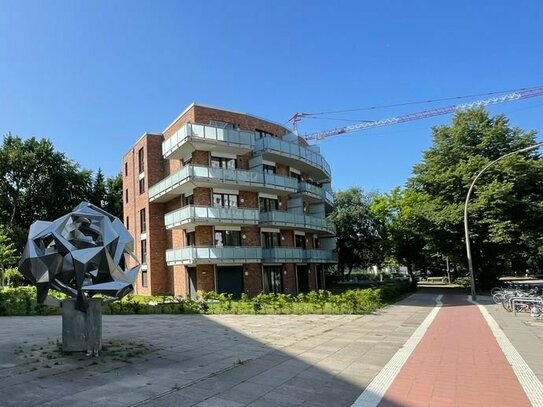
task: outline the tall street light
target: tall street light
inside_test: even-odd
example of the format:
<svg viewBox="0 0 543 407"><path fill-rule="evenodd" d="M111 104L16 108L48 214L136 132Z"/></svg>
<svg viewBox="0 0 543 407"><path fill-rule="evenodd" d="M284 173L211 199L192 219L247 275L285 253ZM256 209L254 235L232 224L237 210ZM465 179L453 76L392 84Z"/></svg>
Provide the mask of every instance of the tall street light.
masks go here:
<svg viewBox="0 0 543 407"><path fill-rule="evenodd" d="M475 282L474 273L473 268L469 234L468 215L468 204L471 194L476 182L483 173L490 167L499 161L509 156L519 153L525 152L536 149L543 146L543 142L541 142L531 146L508 153L491 162L484 167L476 176L471 185L468 191L465 203L464 212L464 223L466 247L468 264L468 268L470 277L471 293L472 300L476 301Z"/></svg>

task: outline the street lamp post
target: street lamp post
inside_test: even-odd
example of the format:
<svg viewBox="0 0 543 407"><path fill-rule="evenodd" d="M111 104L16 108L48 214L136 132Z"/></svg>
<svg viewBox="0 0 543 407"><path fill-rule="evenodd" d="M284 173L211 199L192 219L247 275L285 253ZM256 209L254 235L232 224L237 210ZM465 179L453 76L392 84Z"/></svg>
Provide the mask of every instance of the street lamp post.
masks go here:
<svg viewBox="0 0 543 407"><path fill-rule="evenodd" d="M468 215L468 203L476 182L485 171L490 167L501 160L507 157L515 154L533 150L542 146L543 146L543 142L541 142L528 147L511 152L504 155L486 165L476 176L469 188L466 198L464 209L464 223L466 247L469 274L470 276L471 294L472 300L476 301L475 282L471 251L469 234Z"/></svg>

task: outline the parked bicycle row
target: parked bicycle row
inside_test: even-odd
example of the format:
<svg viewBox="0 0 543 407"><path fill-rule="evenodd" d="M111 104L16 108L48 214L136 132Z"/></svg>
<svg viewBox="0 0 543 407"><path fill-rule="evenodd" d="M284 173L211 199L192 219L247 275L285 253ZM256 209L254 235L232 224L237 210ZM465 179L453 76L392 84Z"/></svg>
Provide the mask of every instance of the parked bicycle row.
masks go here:
<svg viewBox="0 0 543 407"><path fill-rule="evenodd" d="M543 302L542 291L540 287L536 287L528 289L519 287L510 282L506 288L499 288L497 287L491 290L491 294L495 303L500 304L508 311L515 314L520 312L529 313L533 318L543 317Z"/></svg>

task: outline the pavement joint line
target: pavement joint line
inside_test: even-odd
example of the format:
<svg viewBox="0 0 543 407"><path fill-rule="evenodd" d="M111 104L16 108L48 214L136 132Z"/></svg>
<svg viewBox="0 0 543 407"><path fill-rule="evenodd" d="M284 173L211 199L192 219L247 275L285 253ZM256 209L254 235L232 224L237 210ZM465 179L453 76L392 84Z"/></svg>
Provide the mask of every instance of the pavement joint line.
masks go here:
<svg viewBox="0 0 543 407"><path fill-rule="evenodd" d="M435 299L436 304L428 315L411 336L389 361L365 389L352 405L352 407L375 407L380 403L386 392L395 379L406 362L424 336L440 310L442 305L442 295L438 295Z"/></svg>
<svg viewBox="0 0 543 407"><path fill-rule="evenodd" d="M159 399L180 391L189 387L191 387L206 380L214 377L234 369L241 365L237 364L236 365L230 366L202 377L186 384L181 386L175 386L171 389L164 392L158 393L152 396L129 405L129 407L134 407L138 406L143 405L151 401ZM243 364L249 362L254 359L247 359ZM210 395L208 398L214 397L214 395Z"/></svg>
<svg viewBox="0 0 543 407"><path fill-rule="evenodd" d="M506 358L510 364L518 379L520 384L531 403L535 407L543 407L543 385L529 366L507 337L499 325L487 310L484 305L472 300L471 296L467 296L467 300L471 303L477 306L487 323Z"/></svg>

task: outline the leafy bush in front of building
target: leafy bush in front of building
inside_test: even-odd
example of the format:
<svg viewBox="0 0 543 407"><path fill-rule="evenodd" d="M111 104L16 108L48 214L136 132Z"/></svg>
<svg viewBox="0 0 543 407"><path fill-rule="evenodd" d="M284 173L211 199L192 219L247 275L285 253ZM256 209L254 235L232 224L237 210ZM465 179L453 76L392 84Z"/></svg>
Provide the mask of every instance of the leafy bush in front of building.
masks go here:
<svg viewBox="0 0 543 407"><path fill-rule="evenodd" d="M364 314L373 312L388 303L392 303L412 291L412 286L407 283L398 282L381 286L377 288L357 289L349 289L341 293L334 293L324 290L314 291L295 295L291 294L266 294L262 293L252 298L248 298L244 293L240 299L234 299L231 294L208 292L202 293L198 299L169 296L160 297L126 296L123 300L104 304L102 310L103 314ZM0 316L19 315L30 315L61 314L61 309L41 306L36 304L36 287L19 287L17 288L7 288L0 292Z"/></svg>

